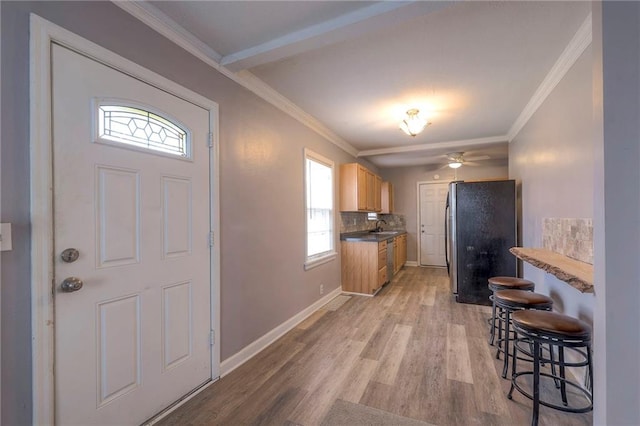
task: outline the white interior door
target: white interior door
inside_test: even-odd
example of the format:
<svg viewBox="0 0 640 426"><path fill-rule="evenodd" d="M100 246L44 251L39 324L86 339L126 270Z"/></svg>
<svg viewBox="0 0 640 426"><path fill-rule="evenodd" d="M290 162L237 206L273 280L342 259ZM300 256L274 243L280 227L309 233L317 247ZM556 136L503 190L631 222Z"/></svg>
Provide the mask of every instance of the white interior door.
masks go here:
<svg viewBox="0 0 640 426"><path fill-rule="evenodd" d="M446 198L448 189L448 183L423 183L419 185L420 251L420 266L446 266L444 239L444 227Z"/></svg>
<svg viewBox="0 0 640 426"><path fill-rule="evenodd" d="M209 244L210 216L209 150L208 145L209 115L207 110L65 48L52 45L52 95L54 194L55 348L55 411L57 424L139 424L211 378L211 257ZM63 291L62 284L68 277L75 277L84 283L78 291ZM74 261L61 259L64 249L76 249L80 256ZM145 118L136 108L152 111ZM179 124L177 130L164 118ZM121 109L122 105L134 106L133 110Z"/></svg>

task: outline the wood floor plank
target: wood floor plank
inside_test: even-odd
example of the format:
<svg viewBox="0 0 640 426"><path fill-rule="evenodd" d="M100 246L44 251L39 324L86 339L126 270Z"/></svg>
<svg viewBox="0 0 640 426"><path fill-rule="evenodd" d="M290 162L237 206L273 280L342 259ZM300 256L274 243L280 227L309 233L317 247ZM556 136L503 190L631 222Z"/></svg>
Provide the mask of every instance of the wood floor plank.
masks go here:
<svg viewBox="0 0 640 426"><path fill-rule="evenodd" d="M436 287L434 286L429 286L423 291L421 299L421 304L428 306L434 306L435 302L436 291Z"/></svg>
<svg viewBox="0 0 640 426"><path fill-rule="evenodd" d="M374 360L378 360L380 359L389 339L390 339L396 323L393 320L393 316L387 314L382 321L378 324L375 332L368 341L366 346L362 353L362 357Z"/></svg>
<svg viewBox="0 0 640 426"><path fill-rule="evenodd" d="M470 353L473 354L474 361L471 366L475 385L474 388L475 393L474 397L479 410L486 413L503 417L509 415L508 401L504 397L503 392L500 392L501 386L501 382L506 380L500 377L501 369L496 369L493 357L494 354L493 347L487 344L486 336L478 338L468 338L468 345Z"/></svg>
<svg viewBox="0 0 640 426"><path fill-rule="evenodd" d="M365 391L365 390L376 370L378 365L378 361L363 358L359 358L351 371L337 397L338 398L350 402L359 403Z"/></svg>
<svg viewBox="0 0 640 426"><path fill-rule="evenodd" d="M339 399L383 410L393 414L438 425L529 425L531 420L531 401L517 393L508 401L509 381L500 377L502 361L494 358L493 348L487 344L489 307L455 303L445 269L406 267L374 297L354 296L334 311L320 310L247 362L200 393L157 424L162 425L262 425L313 426L319 424L332 405ZM572 414L541 407L539 425L592 425L592 413ZM540 391L548 398L555 397L557 389L545 383Z"/></svg>
<svg viewBox="0 0 640 426"><path fill-rule="evenodd" d="M297 326L298 329L305 330L309 329L312 326L323 316L327 313L327 310L323 309L319 309L319 310L313 313Z"/></svg>
<svg viewBox="0 0 640 426"><path fill-rule="evenodd" d="M471 363L467 341L465 327L461 325L448 323L447 326L447 379L473 384L474 382L471 370Z"/></svg>
<svg viewBox="0 0 640 426"><path fill-rule="evenodd" d="M339 358L344 361L333 366L333 367L319 384L306 395L289 416L287 420L297 423L307 425L316 425L320 423L323 417L327 414L338 395L341 388L345 386L345 381L352 371L364 346L363 342L352 341L347 343Z"/></svg>
<svg viewBox="0 0 640 426"><path fill-rule="evenodd" d="M396 324L381 356L378 364L378 368L373 380L384 384L393 385L394 383L412 331L412 327L400 324Z"/></svg>
<svg viewBox="0 0 640 426"><path fill-rule="evenodd" d="M378 364L378 369L373 379L375 381L389 385L393 385L398 374L398 370L406 349L411 334L412 328L408 326L400 324L396 324L384 350Z"/></svg>

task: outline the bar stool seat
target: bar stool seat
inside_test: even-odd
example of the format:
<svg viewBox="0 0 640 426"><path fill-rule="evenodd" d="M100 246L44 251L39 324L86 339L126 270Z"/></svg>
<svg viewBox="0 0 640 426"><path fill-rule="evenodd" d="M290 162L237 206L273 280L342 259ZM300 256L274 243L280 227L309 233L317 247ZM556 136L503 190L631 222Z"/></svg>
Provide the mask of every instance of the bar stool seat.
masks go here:
<svg viewBox="0 0 640 426"><path fill-rule="evenodd" d="M493 291L512 289L516 289L533 291L535 286L533 282L525 279L516 277L500 276L488 278L489 288Z"/></svg>
<svg viewBox="0 0 640 426"><path fill-rule="evenodd" d="M544 315L540 315L531 313L521 313L516 317L521 328L533 331L544 332L550 335L556 335L563 337L585 338L591 336L591 327L583 321L569 316L553 312L549 312Z"/></svg>
<svg viewBox="0 0 640 426"><path fill-rule="evenodd" d="M516 351L523 351L517 344L514 346L511 387L507 397L511 399L515 388L526 397L533 400L533 408L532 425L538 425L539 405L567 412L584 413L593 410L593 396L590 387L593 382L591 347L591 327L583 321L563 314L545 311L522 310L512 313L512 324L518 335L517 341L523 340L533 345L533 371L517 371L517 358ZM548 402L540 398L540 376L558 381L562 399L562 406ZM587 367L587 381L588 387L565 378L565 367ZM586 405L579 407L572 407L568 405L566 389L567 385L579 391L585 397ZM550 353L553 354L553 348L558 347L558 361L554 360L552 355L549 360L542 357L539 349L542 344L550 344ZM518 382L518 378L526 375L533 375L532 395ZM554 371L550 374L540 372L540 365L544 362L549 362L553 365L559 366L559 377ZM577 361L573 362L565 362L565 348L570 348L582 358Z"/></svg>
<svg viewBox="0 0 640 426"><path fill-rule="evenodd" d="M501 276L496 276L488 279L488 286L492 293L496 291L511 289L515 289L533 291L536 285L531 281L517 277ZM491 326L489 344L494 345L496 325L495 323L496 319L496 306L492 294L488 297L492 302L492 315L488 320Z"/></svg>
<svg viewBox="0 0 640 426"><path fill-rule="evenodd" d="M540 310L551 311L553 304L553 300L549 297L545 295L523 290L500 290L493 294L495 306L505 314L498 317L498 347L495 358L499 358L500 352L504 352L504 360L502 377L506 378L508 369L511 335L513 331L510 328L511 316L515 311L524 310ZM503 325L505 330L504 339L502 336Z"/></svg>
<svg viewBox="0 0 640 426"><path fill-rule="evenodd" d="M530 291L520 290L501 290L494 293L500 300L503 305L512 305L513 307L526 309L531 308L539 308L543 306L550 309L554 301L548 296Z"/></svg>

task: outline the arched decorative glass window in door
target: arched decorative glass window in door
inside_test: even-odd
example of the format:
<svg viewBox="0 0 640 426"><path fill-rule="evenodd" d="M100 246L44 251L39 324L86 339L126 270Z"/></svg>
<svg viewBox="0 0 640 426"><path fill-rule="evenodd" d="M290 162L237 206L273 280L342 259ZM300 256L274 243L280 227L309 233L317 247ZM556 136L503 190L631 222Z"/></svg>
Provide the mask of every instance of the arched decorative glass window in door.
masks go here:
<svg viewBox="0 0 640 426"><path fill-rule="evenodd" d="M113 104L99 104L98 109L98 138L109 143L123 144L135 148L187 159L191 158L191 154L189 133L183 126L168 118L151 111L136 106Z"/></svg>

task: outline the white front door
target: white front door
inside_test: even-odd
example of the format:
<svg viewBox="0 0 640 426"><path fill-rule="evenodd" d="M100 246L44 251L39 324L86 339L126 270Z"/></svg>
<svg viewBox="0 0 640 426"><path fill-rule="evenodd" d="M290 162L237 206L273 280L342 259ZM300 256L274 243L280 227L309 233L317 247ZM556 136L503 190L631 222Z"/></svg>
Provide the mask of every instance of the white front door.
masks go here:
<svg viewBox="0 0 640 426"><path fill-rule="evenodd" d="M420 252L420 266L446 266L444 239L445 206L448 187L448 183L419 183Z"/></svg>
<svg viewBox="0 0 640 426"><path fill-rule="evenodd" d="M209 150L207 140L209 132L209 114L207 110L63 47L52 45L52 97L54 205L55 363L55 419L59 425L139 424L211 378L211 259L209 243L210 217ZM73 261L73 251L67 249L77 249L78 259ZM80 281L83 287L73 292Z"/></svg>

